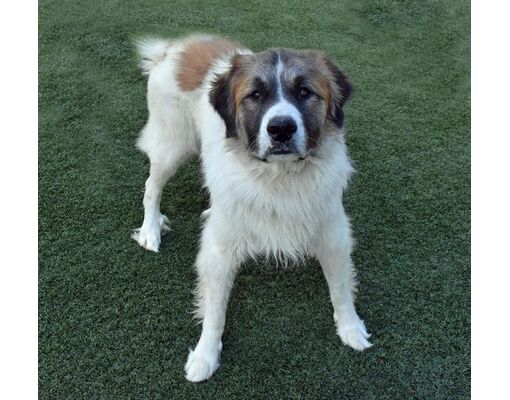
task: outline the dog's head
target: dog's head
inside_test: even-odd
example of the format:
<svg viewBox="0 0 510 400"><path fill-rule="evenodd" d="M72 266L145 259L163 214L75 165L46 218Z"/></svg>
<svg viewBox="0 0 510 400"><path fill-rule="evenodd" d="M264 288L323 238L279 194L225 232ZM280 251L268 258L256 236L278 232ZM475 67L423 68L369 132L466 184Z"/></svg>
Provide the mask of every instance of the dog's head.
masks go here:
<svg viewBox="0 0 510 400"><path fill-rule="evenodd" d="M302 51L283 49L276 49L254 54L233 56L230 69L225 73L216 77L210 93L210 102L225 122L227 137L239 139L252 155L263 161L293 161L306 158L317 150L321 143L321 137L327 133L337 133L343 124L344 115L342 109L351 92L351 86L347 78L330 58L318 51Z"/></svg>

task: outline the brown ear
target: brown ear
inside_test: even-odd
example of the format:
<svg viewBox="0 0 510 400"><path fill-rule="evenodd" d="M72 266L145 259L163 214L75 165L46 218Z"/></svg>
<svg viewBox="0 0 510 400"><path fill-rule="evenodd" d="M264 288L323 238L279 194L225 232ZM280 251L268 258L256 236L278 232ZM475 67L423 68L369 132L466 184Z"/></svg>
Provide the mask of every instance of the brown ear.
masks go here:
<svg viewBox="0 0 510 400"><path fill-rule="evenodd" d="M209 100L211 104L225 122L226 128L226 138L236 137L237 135L236 113L232 85L232 78L236 68L233 60L231 69L223 74L217 76L215 80L212 83L212 87L209 94Z"/></svg>
<svg viewBox="0 0 510 400"><path fill-rule="evenodd" d="M342 108L351 95L352 91L352 86L349 80L342 70L330 59L326 58L325 62L332 76L332 84L331 93L332 93L328 110L328 118L334 122L340 129L343 125L344 115Z"/></svg>

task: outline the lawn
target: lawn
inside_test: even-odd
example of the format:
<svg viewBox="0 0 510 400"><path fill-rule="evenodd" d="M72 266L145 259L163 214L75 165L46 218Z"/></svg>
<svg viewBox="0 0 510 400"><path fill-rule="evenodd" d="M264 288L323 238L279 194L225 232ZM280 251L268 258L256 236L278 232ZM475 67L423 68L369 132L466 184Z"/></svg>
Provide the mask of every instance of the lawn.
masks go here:
<svg viewBox="0 0 510 400"><path fill-rule="evenodd" d="M39 397L43 399L465 399L470 397L470 11L468 1L387 0L242 2L238 0L118 1L90 0L86 2L40 0L39 7ZM346 110L346 137L357 171L346 197L346 208L352 217L357 246L353 257L359 272L358 310L372 334L374 346L362 354L342 345L335 333L326 284L316 261L284 269L268 264L248 263L238 275L229 306L221 368L208 383L192 384L185 380L183 367L189 347L196 344L201 329L191 319L194 273L192 267L197 249L201 212L208 204L207 192L201 187L200 164L196 159L180 169L165 191L161 208L170 218L173 231L164 238L159 255L142 250L130 237L131 229L141 225L143 190L149 163L133 144L147 117L145 80L140 74L131 41L147 33L173 37L195 31L213 32L235 38L256 51L271 47L321 48L333 56L350 76L356 90Z"/></svg>

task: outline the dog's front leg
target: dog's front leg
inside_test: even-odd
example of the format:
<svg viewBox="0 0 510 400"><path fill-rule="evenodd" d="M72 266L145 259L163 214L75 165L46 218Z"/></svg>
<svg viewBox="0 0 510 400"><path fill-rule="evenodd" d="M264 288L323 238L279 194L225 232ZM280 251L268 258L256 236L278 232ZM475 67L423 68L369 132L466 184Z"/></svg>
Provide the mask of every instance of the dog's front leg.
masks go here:
<svg viewBox="0 0 510 400"><path fill-rule="evenodd" d="M224 243L220 243L216 238L221 237L214 233L213 223L209 219L204 229L200 251L197 258L196 265L198 276L198 282L196 290L197 316L202 319L202 333L196 348L190 352L185 367L186 377L189 381L198 382L210 378L219 366L220 354L222 347L221 337L224 329L228 299L240 261L235 255L231 247Z"/></svg>
<svg viewBox="0 0 510 400"><path fill-rule="evenodd" d="M337 326L337 332L343 343L357 350L363 350L371 346L368 340L369 336L363 322L356 313L353 295L355 288L355 272L351 257L351 253L353 245L349 221L342 207L338 214L330 218L325 225L322 238L317 250L317 257L321 265L328 284L331 301L334 309L334 319Z"/></svg>

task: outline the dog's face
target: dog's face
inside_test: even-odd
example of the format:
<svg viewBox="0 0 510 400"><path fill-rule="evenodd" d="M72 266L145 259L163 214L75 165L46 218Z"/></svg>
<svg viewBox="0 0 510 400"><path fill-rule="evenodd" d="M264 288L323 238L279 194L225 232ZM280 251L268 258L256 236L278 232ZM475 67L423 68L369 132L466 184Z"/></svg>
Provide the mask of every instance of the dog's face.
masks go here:
<svg viewBox="0 0 510 400"><path fill-rule="evenodd" d="M214 80L210 96L211 104L225 121L227 137L236 138L241 141L249 153L262 161L293 161L304 159L315 152L320 145L322 134L336 132L343 126L343 106L351 91L351 86L346 77L332 60L320 52L278 49L249 55L238 55L233 58L230 70Z"/></svg>

